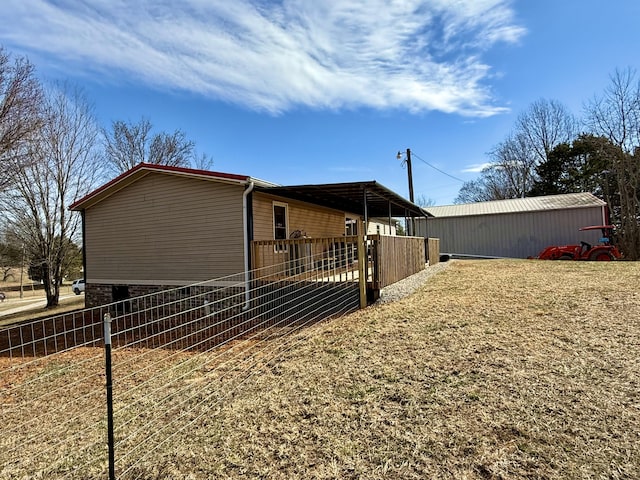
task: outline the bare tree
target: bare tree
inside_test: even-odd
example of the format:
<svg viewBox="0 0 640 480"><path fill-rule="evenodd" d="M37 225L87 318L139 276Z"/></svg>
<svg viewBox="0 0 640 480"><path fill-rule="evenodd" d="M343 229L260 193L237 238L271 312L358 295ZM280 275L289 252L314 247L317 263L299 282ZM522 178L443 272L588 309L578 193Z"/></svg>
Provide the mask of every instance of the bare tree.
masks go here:
<svg viewBox="0 0 640 480"><path fill-rule="evenodd" d="M500 165L492 164L482 170L478 179L464 183L457 196L454 201L455 204L481 202L514 198L518 196L511 187L509 179Z"/></svg>
<svg viewBox="0 0 640 480"><path fill-rule="evenodd" d="M636 71L630 68L625 70L618 70L610 77L611 83L605 90L602 96L593 98L586 106L586 123L592 132L605 137L628 153L633 153L640 144L640 81L636 79Z"/></svg>
<svg viewBox="0 0 640 480"><path fill-rule="evenodd" d="M480 202L494 200L493 196L487 183L487 176L485 176L486 168L481 172L481 176L478 179L465 182L459 191L454 201L455 204L459 204Z"/></svg>
<svg viewBox="0 0 640 480"><path fill-rule="evenodd" d="M66 269L78 254L78 249L74 242L79 242L80 226L80 216L67 210L69 205L92 189L99 174L96 146L99 138L99 130L94 120L91 108L82 94L77 90L62 87L48 91L45 107L45 120L34 142L32 162L19 173L7 199L7 208L13 227L26 247L33 264L40 267L47 299L47 307L57 306L59 299L59 288Z"/></svg>
<svg viewBox="0 0 640 480"><path fill-rule="evenodd" d="M491 165L482 171L479 179L464 184L455 201L461 203L523 197L529 193L536 179L536 166L548 160L550 152L559 144L570 142L577 134L577 120L559 101L540 99L533 103L518 116L513 133L509 134L507 138L487 154L491 157Z"/></svg>
<svg viewBox="0 0 640 480"><path fill-rule="evenodd" d="M547 161L549 153L559 144L570 142L576 135L578 131L578 122L565 106L555 100L539 99L531 104L528 109L519 115L515 126L516 136L533 152L535 162Z"/></svg>
<svg viewBox="0 0 640 480"><path fill-rule="evenodd" d="M136 124L128 124L122 121L116 121L112 122L112 128L111 132L104 131L104 148L107 164L118 173L126 171L139 163L147 162L147 148L149 141L150 132L152 127L148 120L143 119Z"/></svg>
<svg viewBox="0 0 640 480"><path fill-rule="evenodd" d="M197 156L195 150L195 143L187 139L184 131L176 130L171 134L164 132L152 134L152 125L149 120L143 118L137 123L128 123L121 121L113 121L111 131L103 131L106 161L114 173L122 173L141 163L147 163L182 167L209 168L213 162L205 155Z"/></svg>
<svg viewBox="0 0 640 480"><path fill-rule="evenodd" d="M620 203L619 228L620 246L627 258L635 260L640 259L640 82L636 78L635 70L627 69L622 71L618 70L611 77L611 82L601 97L595 97L586 107L586 122L595 134L604 136L621 149L622 153L614 158L612 166L617 182Z"/></svg>
<svg viewBox="0 0 640 480"><path fill-rule="evenodd" d="M618 185L620 206L620 211L619 224L620 228L619 235L619 246L629 260L640 260L640 147L638 147L633 155L625 152L617 158L614 164L614 169Z"/></svg>
<svg viewBox="0 0 640 480"><path fill-rule="evenodd" d="M203 170L210 170L213 166L213 158L203 153L200 154L195 156L191 162L191 166L196 169Z"/></svg>
<svg viewBox="0 0 640 480"><path fill-rule="evenodd" d="M187 141L185 133L177 129L172 135L165 132L161 132L153 136L149 146L148 159L149 163L173 166L190 166L190 160L193 156L195 145L194 141Z"/></svg>
<svg viewBox="0 0 640 480"><path fill-rule="evenodd" d="M434 206L436 202L434 199L423 194L421 194L417 196L415 203L421 207L423 207Z"/></svg>
<svg viewBox="0 0 640 480"><path fill-rule="evenodd" d="M6 231L2 233L0 241L0 278L3 282L16 279L13 273L14 270L18 270L22 267L23 251L20 243L13 238L12 232Z"/></svg>
<svg viewBox="0 0 640 480"><path fill-rule="evenodd" d="M22 167L29 158L27 151L27 141L38 132L42 123L41 113L42 95L41 87L34 75L34 67L27 59L19 57L12 61L11 57L4 48L0 46L0 189L4 188L11 180L16 170Z"/></svg>
<svg viewBox="0 0 640 480"><path fill-rule="evenodd" d="M481 171L479 179L464 183L454 203L468 203L524 197L534 184L536 159L533 152L529 147L527 138L521 133L511 135L492 150L489 154L492 160L491 164Z"/></svg>
<svg viewBox="0 0 640 480"><path fill-rule="evenodd" d="M536 155L530 147L530 143L528 137L520 132L509 136L505 141L501 143L489 154L493 160L491 168L493 182L496 186L500 185L501 194L503 198L515 198L524 197L533 185L535 178L535 169L537 161Z"/></svg>

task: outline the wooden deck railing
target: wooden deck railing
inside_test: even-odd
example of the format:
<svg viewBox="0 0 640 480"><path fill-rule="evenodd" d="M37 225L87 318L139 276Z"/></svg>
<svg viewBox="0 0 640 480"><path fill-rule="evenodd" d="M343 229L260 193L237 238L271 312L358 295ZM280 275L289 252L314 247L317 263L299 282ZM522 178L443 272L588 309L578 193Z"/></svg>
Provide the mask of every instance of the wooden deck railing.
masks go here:
<svg viewBox="0 0 640 480"><path fill-rule="evenodd" d="M284 240L261 240L252 242L252 268L259 271L260 277L283 278L294 276L305 277L330 276L351 273L351 280L357 281L357 254L358 236L344 236L342 237L310 238L304 238Z"/></svg>
<svg viewBox="0 0 640 480"><path fill-rule="evenodd" d="M299 278L325 278L337 276L342 280L347 279L357 281L359 277L357 261L359 240L358 236L342 236L344 237L310 238L283 240L265 240L252 242L252 268L260 271L259 275L279 279L295 276ZM369 289L378 290L425 269L425 240L421 237L411 237L371 235L367 238L367 247L361 258L366 259L366 278Z"/></svg>

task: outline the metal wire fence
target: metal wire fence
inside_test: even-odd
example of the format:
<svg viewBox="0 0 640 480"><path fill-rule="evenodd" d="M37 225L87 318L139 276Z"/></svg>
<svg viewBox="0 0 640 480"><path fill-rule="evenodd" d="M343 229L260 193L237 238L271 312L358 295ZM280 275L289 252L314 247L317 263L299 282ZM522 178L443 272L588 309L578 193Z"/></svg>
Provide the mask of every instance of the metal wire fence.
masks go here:
<svg viewBox="0 0 640 480"><path fill-rule="evenodd" d="M2 327L0 333L0 478L115 478L149 478L158 458L167 458L174 454L175 444L189 441L188 429L201 425L245 382L278 359L303 337L298 332L314 323L354 311L360 306L357 265L347 255L344 260L327 268L293 272L288 276L273 276L274 264L267 268L155 293L73 313ZM110 325L109 363L105 361L105 318ZM106 388L112 378L113 400L108 411ZM278 271L287 271L288 265L284 263ZM104 366L112 364L110 373Z"/></svg>

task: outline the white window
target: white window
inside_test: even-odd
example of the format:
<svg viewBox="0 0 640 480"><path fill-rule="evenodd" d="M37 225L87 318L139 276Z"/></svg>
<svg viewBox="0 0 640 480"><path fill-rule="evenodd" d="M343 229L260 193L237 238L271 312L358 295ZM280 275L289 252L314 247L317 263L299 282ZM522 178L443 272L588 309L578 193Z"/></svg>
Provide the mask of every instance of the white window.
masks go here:
<svg viewBox="0 0 640 480"><path fill-rule="evenodd" d="M273 222L274 240L284 240L288 239L288 205L285 203L273 202ZM282 245L276 245L275 251L286 251L286 246Z"/></svg>
<svg viewBox="0 0 640 480"><path fill-rule="evenodd" d="M288 211L287 204L275 202L273 202L273 212L274 234L274 240L283 240L288 238L288 227L287 223Z"/></svg>
<svg viewBox="0 0 640 480"><path fill-rule="evenodd" d="M358 235L358 220L353 218L346 217L345 220L345 234L348 236L354 235Z"/></svg>

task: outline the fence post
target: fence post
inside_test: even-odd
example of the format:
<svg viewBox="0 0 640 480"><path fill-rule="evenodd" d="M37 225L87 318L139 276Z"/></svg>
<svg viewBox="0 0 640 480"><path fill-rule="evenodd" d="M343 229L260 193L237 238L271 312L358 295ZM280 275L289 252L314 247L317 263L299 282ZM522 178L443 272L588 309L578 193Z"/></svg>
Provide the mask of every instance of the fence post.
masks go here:
<svg viewBox="0 0 640 480"><path fill-rule="evenodd" d="M105 362L106 383L107 405L107 429L109 476L109 480L115 480L114 436L113 415L112 375L111 354L111 323L112 319L110 313L108 312L103 315L104 328Z"/></svg>
<svg viewBox="0 0 640 480"><path fill-rule="evenodd" d="M367 289L366 291L367 284L368 266L366 248L366 241L364 236L358 236L357 243L357 251L359 275L360 306L361 309L366 308L367 304Z"/></svg>

